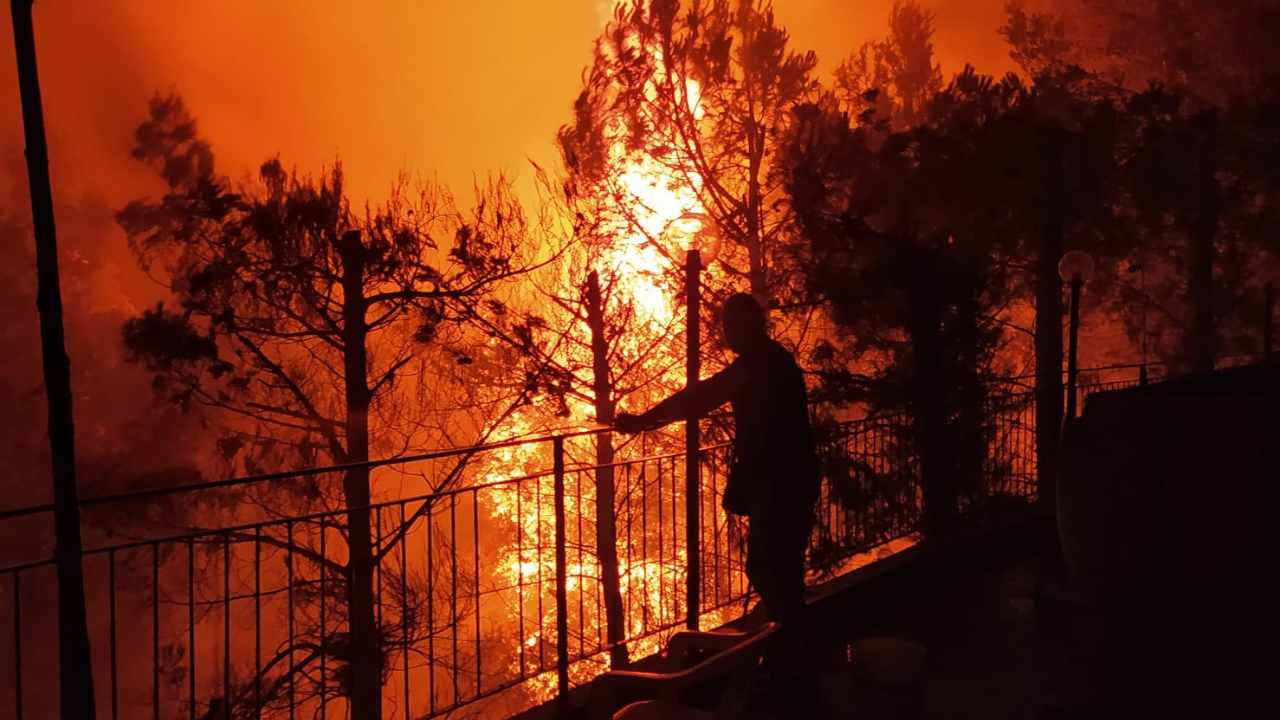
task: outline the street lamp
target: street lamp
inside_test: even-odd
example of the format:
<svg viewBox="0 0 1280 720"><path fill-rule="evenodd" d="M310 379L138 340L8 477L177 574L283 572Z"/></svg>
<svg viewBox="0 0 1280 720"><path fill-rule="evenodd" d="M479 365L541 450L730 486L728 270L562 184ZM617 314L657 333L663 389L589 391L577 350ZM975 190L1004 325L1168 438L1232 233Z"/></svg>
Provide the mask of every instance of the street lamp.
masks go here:
<svg viewBox="0 0 1280 720"><path fill-rule="evenodd" d="M1059 275L1063 281L1069 283L1071 290L1068 367L1068 388L1066 418L1072 419L1076 418L1077 396L1077 375L1079 312L1080 296L1083 285L1091 279L1095 270L1095 262L1089 254L1077 249L1064 254L1059 263Z"/></svg>
<svg viewBox="0 0 1280 720"><path fill-rule="evenodd" d="M686 251L685 266L687 310L686 339L686 387L692 387L700 380L700 312L701 296L700 273L705 264L712 263L720 250L720 236L714 221L703 213L686 212L669 224L666 231ZM687 628L697 631L700 603L700 429L697 415L690 415L685 422L687 580L686 584Z"/></svg>

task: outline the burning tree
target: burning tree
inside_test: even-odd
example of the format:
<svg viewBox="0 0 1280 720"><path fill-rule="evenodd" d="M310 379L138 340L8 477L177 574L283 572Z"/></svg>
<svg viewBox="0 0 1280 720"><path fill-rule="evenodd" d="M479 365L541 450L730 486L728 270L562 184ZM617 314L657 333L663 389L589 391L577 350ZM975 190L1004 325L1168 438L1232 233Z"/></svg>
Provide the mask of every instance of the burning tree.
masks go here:
<svg viewBox="0 0 1280 720"><path fill-rule="evenodd" d="M786 233L788 212L780 179L773 173L778 146L790 122L791 106L810 97L817 87L813 75L816 55L789 50L787 32L776 24L771 5L764 0L696 0L684 6L673 0L619 3L614 19L597 45L586 91L611 100L612 108L627 118L628 148L640 151L670 177L696 193L698 202L715 221L728 245L720 256L727 275L745 281L751 292L771 305L787 296L789 241Z"/></svg>
<svg viewBox="0 0 1280 720"><path fill-rule="evenodd" d="M178 306L149 309L126 325L123 338L131 356L156 374L157 388L182 406L198 404L221 411L228 420L221 448L230 465L250 471L285 464L327 462L357 465L343 471L340 491L314 479L248 496L269 516L340 510L344 513L301 536L267 533L262 541L290 554L315 565L320 596L298 593L302 602L317 602L321 609L300 662L291 646L279 649L258 678L213 703L231 704L239 715L280 706L285 692L317 697L322 705L334 697L346 697L353 717L378 717L389 647L406 643L394 633L435 632L410 603L399 609L403 622L383 623L375 612L376 582L391 581L408 567L380 569L417 515L376 538L370 504L375 499L367 462L374 445L390 456L420 445L425 424L415 417L415 397L404 392L405 379L429 380L428 351L444 328L472 316L474 306L503 283L528 271L524 215L501 180L481 189L475 212L465 217L446 193L431 187L414 196L399 182L384 206L357 214L346 199L340 166L316 180L287 173L277 159L264 163L256 183L237 189L215 172L212 153L180 99L155 99L149 119L138 127L134 157L155 167L168 187L162 199L133 201L117 216L143 266L166 275ZM324 551L326 541L345 547L345 562ZM432 489L438 491L461 476L458 466ZM337 610L326 620L325 602Z"/></svg>

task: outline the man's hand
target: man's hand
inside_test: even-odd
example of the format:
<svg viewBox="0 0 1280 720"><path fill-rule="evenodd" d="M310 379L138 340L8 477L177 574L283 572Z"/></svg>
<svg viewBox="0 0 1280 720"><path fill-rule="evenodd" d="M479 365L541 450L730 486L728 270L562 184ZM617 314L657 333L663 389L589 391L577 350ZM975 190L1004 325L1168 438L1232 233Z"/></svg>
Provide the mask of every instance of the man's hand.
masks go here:
<svg viewBox="0 0 1280 720"><path fill-rule="evenodd" d="M640 415L624 412L616 414L614 425L615 429L623 433L632 434L640 432L646 429L644 424Z"/></svg>

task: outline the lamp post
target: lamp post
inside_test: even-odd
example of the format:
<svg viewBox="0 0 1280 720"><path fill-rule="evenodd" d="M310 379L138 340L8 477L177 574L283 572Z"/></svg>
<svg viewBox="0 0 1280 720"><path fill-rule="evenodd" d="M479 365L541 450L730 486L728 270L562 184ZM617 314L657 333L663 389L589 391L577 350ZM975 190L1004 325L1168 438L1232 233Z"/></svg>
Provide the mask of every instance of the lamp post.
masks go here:
<svg viewBox="0 0 1280 720"><path fill-rule="evenodd" d="M704 267L714 261L719 249L719 237L712 220L703 214L688 212L674 220L668 227L668 232L678 240L685 251L685 280L687 307L686 342L686 387L693 387L700 379L700 319L701 297L700 273ZM687 571L686 582L687 628L697 631L700 605L700 431L698 417L690 415L685 422L686 497L686 541Z"/></svg>
<svg viewBox="0 0 1280 720"><path fill-rule="evenodd" d="M1089 254L1082 251L1074 250L1064 254L1059 264L1059 276L1065 282L1069 283L1071 291L1068 362L1068 380L1066 417L1068 421L1076 418L1077 400L1078 337L1079 323L1079 308L1081 291L1084 284L1092 278L1095 268L1094 260Z"/></svg>

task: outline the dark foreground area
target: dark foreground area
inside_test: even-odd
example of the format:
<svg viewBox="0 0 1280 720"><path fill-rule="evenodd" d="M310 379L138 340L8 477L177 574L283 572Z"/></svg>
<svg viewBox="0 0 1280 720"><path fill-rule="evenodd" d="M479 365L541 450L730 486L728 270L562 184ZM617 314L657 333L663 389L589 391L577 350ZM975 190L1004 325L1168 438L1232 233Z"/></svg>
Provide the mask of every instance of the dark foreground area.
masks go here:
<svg viewBox="0 0 1280 720"><path fill-rule="evenodd" d="M816 685L800 694L769 695L762 671L739 674L718 685L685 697L685 707L634 708L626 719L833 717L864 718L1033 719L1082 718L1280 718L1280 658L1263 635L1225 637L1202 633L1154 631L1079 603L1059 589L1054 561L1045 559L1046 533L1022 529L979 545L961 542L944 551L916 547L856 573L815 600L818 628L811 650L819 669Z"/></svg>
<svg viewBox="0 0 1280 720"><path fill-rule="evenodd" d="M794 702L771 703L757 693L736 715L747 717L970 718L1075 718L1130 717L1171 718L1280 717L1280 658L1263 636L1216 637L1209 633L1144 631L1139 624L1078 604L1060 590L1043 556L1044 539L1023 535L1005 545L904 559L899 576L848 589L826 603L813 652L821 661L817 703L794 697Z"/></svg>

